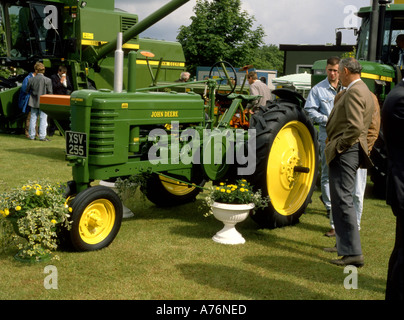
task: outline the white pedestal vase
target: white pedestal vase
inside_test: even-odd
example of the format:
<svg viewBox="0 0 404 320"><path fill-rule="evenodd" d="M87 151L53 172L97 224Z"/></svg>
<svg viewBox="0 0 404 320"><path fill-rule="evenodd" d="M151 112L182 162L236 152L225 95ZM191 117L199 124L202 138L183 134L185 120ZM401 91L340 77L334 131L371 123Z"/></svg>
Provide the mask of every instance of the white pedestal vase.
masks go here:
<svg viewBox="0 0 404 320"><path fill-rule="evenodd" d="M211 238L216 242L224 244L241 244L245 243L245 240L241 234L236 230L235 225L238 223L244 221L248 217L250 210L254 208L254 203L246 204L230 204L214 202L212 206L212 211L215 218L224 223L224 227Z"/></svg>
<svg viewBox="0 0 404 320"><path fill-rule="evenodd" d="M130 218L134 216L134 213L122 203L123 209L123 218ZM101 180L99 183L99 185L100 185L112 188L117 194L117 191L115 187L115 183L111 182L109 182Z"/></svg>

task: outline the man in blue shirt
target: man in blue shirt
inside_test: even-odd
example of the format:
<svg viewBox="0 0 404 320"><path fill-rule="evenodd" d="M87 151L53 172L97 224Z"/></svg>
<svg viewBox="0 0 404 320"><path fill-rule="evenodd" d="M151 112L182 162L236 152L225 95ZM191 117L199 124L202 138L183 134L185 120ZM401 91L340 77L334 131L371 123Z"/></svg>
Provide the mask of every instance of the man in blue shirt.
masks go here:
<svg viewBox="0 0 404 320"><path fill-rule="evenodd" d="M312 121L319 125L319 133L318 138L320 151L321 169L321 189L322 195L321 197L327 211L327 215L330 216L331 205L329 185L328 168L326 161L324 152L326 144L327 133L326 132L326 124L330 113L334 104L334 99L341 87L339 83L338 74L338 70L340 58L338 57L330 57L327 61L326 71L327 77L312 88L308 96L304 107Z"/></svg>

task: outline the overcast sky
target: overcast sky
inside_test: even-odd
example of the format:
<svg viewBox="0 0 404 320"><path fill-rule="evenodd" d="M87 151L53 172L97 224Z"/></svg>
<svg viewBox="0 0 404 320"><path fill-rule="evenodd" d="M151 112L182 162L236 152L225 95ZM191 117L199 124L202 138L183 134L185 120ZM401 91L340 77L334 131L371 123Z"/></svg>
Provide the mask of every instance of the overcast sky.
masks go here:
<svg viewBox="0 0 404 320"><path fill-rule="evenodd" d="M242 8L256 18L256 24L261 24L264 28L266 35L263 41L267 44L318 44L335 43L335 28L356 26L360 20L354 18L353 13L361 7L370 5L370 0L242 0ZM190 18L194 13L195 0L191 0L139 36L144 37L149 37L162 40L175 41L180 25L188 26L191 22ZM115 0L115 7L122 9L129 12L138 14L140 21L163 5L169 2L169 0ZM356 39L351 30L343 31L342 43L354 44Z"/></svg>

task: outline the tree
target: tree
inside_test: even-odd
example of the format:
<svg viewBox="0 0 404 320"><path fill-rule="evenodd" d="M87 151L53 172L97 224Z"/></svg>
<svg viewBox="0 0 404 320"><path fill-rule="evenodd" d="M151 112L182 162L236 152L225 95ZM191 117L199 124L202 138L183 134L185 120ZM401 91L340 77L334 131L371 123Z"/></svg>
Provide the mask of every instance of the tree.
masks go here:
<svg viewBox="0 0 404 320"><path fill-rule="evenodd" d="M255 49L263 43L264 31L262 25L253 30L254 17L249 15L246 11L241 10L241 0L198 0L194 9L195 16L191 17L192 23L188 26L181 26L177 39L182 44L189 71L194 74L197 66L209 66L220 60L225 60L235 66L242 66L251 63L254 57Z"/></svg>
<svg viewBox="0 0 404 320"><path fill-rule="evenodd" d="M284 57L283 51L280 51L276 45L270 44L272 45L264 45L258 48L256 48L254 56L252 63L256 69L265 69L276 70L278 71L278 75L283 73L283 69Z"/></svg>

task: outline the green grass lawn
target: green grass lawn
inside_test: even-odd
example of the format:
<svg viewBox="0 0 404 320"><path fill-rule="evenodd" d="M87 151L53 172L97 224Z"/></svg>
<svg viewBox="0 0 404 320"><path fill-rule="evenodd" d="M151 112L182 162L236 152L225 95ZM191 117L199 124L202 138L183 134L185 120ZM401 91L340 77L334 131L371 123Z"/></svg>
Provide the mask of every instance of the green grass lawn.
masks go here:
<svg viewBox="0 0 404 320"><path fill-rule="evenodd" d="M138 196L125 202L135 212L135 217L123 221L119 235L109 247L95 252L74 252L58 251L59 261L34 264L26 264L13 260L16 248L0 253L0 299L216 299L245 299L249 300L284 299L298 300L305 299L377 300L384 299L388 260L394 243L395 221L390 208L384 201L372 198L371 193L372 184L368 183L360 234L365 258L365 267L358 269L358 288L349 290L344 288L344 280L348 275L343 268L328 263L337 255L324 252L321 248L335 245L335 239L322 236L329 228L329 223L319 199L320 191L315 191L312 202L298 224L294 226L272 230L260 229L250 218L236 226L246 240L246 244L233 246L216 243L210 239L223 225L212 216L205 218L199 208L204 194L199 195L196 202L173 208L158 208ZM32 179L47 178L53 181L71 181L71 170L64 158L64 138L55 135L50 142L30 141L23 136L0 134L0 193ZM58 290L44 289L44 267L49 264L56 265L58 273Z"/></svg>

